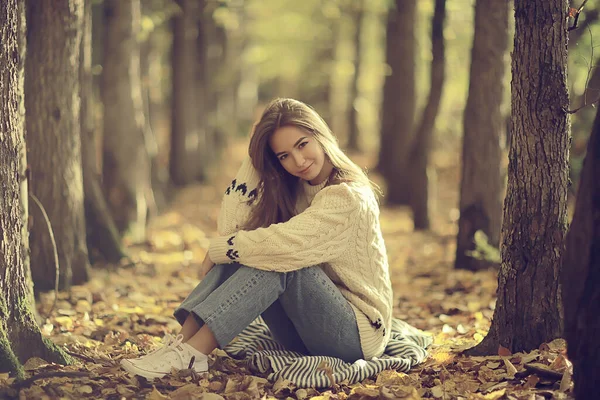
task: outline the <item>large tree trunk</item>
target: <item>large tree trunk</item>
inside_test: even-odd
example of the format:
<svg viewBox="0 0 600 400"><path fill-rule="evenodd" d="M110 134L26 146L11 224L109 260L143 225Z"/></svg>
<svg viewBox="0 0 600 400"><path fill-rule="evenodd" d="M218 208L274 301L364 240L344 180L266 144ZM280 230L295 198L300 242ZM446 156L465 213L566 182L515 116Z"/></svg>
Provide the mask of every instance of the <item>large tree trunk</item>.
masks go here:
<svg viewBox="0 0 600 400"><path fill-rule="evenodd" d="M64 288L71 284L79 284L88 280L89 274L88 250L86 245L81 152L79 86L79 56L84 3L80 0L63 0L54 2L28 1L28 52L25 65L25 91L28 156L31 169L30 191L38 198L48 214L54 233L58 250L60 270L60 287ZM44 218L37 207L30 207L30 212L34 216L31 237L31 256L33 279L37 290L48 290L54 288L55 276L54 248Z"/></svg>
<svg viewBox="0 0 600 400"><path fill-rule="evenodd" d="M204 161L201 153L205 147L206 132L204 88L202 86L204 80L198 78L198 67L203 69L200 65L202 61L198 46L200 22L203 3L192 0L179 0L181 11L172 19L173 34L172 67L173 72L171 120L171 150L169 160L169 164L171 180L177 185L187 185L202 177Z"/></svg>
<svg viewBox="0 0 600 400"><path fill-rule="evenodd" d="M354 43L354 75L352 80L350 98L351 102L350 107L349 127L348 140L347 146L348 150L356 151L360 151L358 117L359 99L359 82L361 71L361 60L362 56L361 47L361 40L364 15L364 4L362 0L354 11L353 19L355 29L353 41Z"/></svg>
<svg viewBox="0 0 600 400"><path fill-rule="evenodd" d="M0 194L0 231L3 235L2 248L0 252L0 372L10 371L20 378L25 375L21 364L31 357L36 356L52 362L68 362L68 357L49 341L43 338L34 318L31 285L29 278L29 271L27 239L22 233L27 231L27 209L21 205L26 202L27 191L23 164L19 161L25 159L24 140L23 74L25 13L23 0L5 0L0 3L0 34L3 50L0 54L0 98L0 180L2 187ZM21 208L22 212L12 212Z"/></svg>
<svg viewBox="0 0 600 400"><path fill-rule="evenodd" d="M600 303L600 179L600 112L597 112L588 146L580 181L574 214L570 229L566 239L566 248L561 276L565 321L565 330L568 347L568 355L573 364L574 372L575 394L577 399L586 399L597 390L597 380L600 375L600 344L596 336L600 330L600 315L597 308Z"/></svg>
<svg viewBox="0 0 600 400"><path fill-rule="evenodd" d="M146 146L141 83L140 78L140 45L139 41L140 21L140 0L105 0L104 5L105 18L104 23L105 30L102 93L102 100L104 105L103 170L103 182L110 209L120 232L127 233L135 242L145 238L145 229L149 203L152 197L151 190L150 163Z"/></svg>
<svg viewBox="0 0 600 400"><path fill-rule="evenodd" d="M508 24L509 4L508 0L477 0L475 7L475 25L470 74L469 92L463 118L464 126L460 196L460 213L455 267L474 270L489 266L489 262L473 257L468 253L476 249L474 238L477 231L485 233L491 245L498 247L501 227L503 183L501 177L501 153L500 138L504 129L505 121L501 112L504 88L503 84L505 71L504 60L508 45Z"/></svg>
<svg viewBox="0 0 600 400"><path fill-rule="evenodd" d="M512 63L512 137L509 157L507 193L504 206L501 253L502 263L498 281L498 297L490 331L483 341L469 352L473 354L496 354L500 345L513 352L528 351L561 335L562 323L560 308L559 277L560 263L567 226L568 145L569 127L567 114L569 103L566 81L567 49L567 0L515 0L516 31Z"/></svg>
<svg viewBox="0 0 600 400"><path fill-rule="evenodd" d="M429 229L430 225L429 216L430 202L429 185L434 183L434 179L430 181L429 176L433 169L428 172L429 157L435 121L437 116L441 99L445 76L445 67L444 28L446 0L436 0L434 13L432 21L432 55L430 83L430 93L415 135L415 139L408 156L406 166L402 170L408 172L406 179L408 183L410 202L415 229Z"/></svg>
<svg viewBox="0 0 600 400"><path fill-rule="evenodd" d="M94 250L99 252L104 259L110 262L116 262L126 255L120 241L120 237L102 190L100 176L97 170L97 156L93 107L94 102L93 97L92 52L92 0L84 0L84 14L81 45L80 50L80 66L79 71L81 111L81 133L83 180L84 188L84 202L86 221L87 243L92 263Z"/></svg>
<svg viewBox="0 0 600 400"><path fill-rule="evenodd" d="M381 137L378 168L384 177L387 188L386 198L389 204L409 204L409 191L404 170L404 164L412 138L416 104L415 82L416 56L415 23L417 18L416 13L416 0L396 0L396 7L389 11L387 27L386 56L387 63L391 69L385 79L383 96Z"/></svg>

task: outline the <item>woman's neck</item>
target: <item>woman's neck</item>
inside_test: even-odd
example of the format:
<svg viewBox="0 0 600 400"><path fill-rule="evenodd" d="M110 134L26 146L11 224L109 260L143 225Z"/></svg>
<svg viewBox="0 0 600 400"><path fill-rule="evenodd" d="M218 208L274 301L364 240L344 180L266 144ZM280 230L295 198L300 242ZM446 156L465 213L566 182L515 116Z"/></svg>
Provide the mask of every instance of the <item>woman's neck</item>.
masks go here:
<svg viewBox="0 0 600 400"><path fill-rule="evenodd" d="M329 160L326 160L321 171L320 172L314 179L308 182L311 185L316 186L321 184L327 180L330 176L333 170L333 166Z"/></svg>

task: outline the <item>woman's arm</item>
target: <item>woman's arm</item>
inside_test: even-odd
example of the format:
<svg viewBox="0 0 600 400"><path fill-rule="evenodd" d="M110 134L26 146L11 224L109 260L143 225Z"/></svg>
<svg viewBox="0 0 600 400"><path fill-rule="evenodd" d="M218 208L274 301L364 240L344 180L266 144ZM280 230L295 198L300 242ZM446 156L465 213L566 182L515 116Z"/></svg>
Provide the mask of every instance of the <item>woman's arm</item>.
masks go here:
<svg viewBox="0 0 600 400"><path fill-rule="evenodd" d="M242 231L212 239L209 249L209 255L212 261L218 264L236 262L259 269L285 272L323 263L338 257L346 251L352 240L356 235L359 222L359 214L363 204L358 194L345 183L324 188L317 194L310 207L286 222L250 231Z"/></svg>
<svg viewBox="0 0 600 400"><path fill-rule="evenodd" d="M243 224L247 221L251 208L251 202L255 200L257 195L257 188L259 181L259 175L252 165L250 157L247 156L244 160L234 179L225 191L222 201L217 222L217 230L220 235L229 235L238 231Z"/></svg>

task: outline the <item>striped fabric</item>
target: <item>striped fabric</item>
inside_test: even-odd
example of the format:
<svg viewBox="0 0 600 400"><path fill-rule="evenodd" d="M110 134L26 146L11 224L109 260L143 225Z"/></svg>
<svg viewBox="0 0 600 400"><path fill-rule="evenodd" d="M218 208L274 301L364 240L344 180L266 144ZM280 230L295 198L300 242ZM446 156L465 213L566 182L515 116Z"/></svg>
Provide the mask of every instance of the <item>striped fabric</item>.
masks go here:
<svg viewBox="0 0 600 400"><path fill-rule="evenodd" d="M268 373L267 378L272 381L276 381L280 378L290 381L299 388L322 388L331 387L333 383L339 383L346 380L348 384L353 384L373 376L386 369L393 369L407 373L412 367L422 362L427 356L426 348L432 343L432 337L398 319L393 319L391 338L382 357L367 361L361 359L353 363L348 363L334 357L320 356L307 356L299 353L286 350L273 339L266 324L259 318L243 331L234 342L223 349L234 358L244 358L248 361L250 369L263 374ZM330 382L329 376L333 377L334 382Z"/></svg>

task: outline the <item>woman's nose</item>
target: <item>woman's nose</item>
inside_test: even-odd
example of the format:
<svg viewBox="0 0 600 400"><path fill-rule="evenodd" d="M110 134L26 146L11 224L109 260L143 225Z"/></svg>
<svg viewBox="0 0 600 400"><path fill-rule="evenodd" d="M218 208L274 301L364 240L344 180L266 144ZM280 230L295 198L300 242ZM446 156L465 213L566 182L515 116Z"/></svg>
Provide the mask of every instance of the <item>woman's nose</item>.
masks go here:
<svg viewBox="0 0 600 400"><path fill-rule="evenodd" d="M295 153L294 155L294 159L298 167L302 167L303 166L305 162L305 158L301 155L303 154Z"/></svg>

